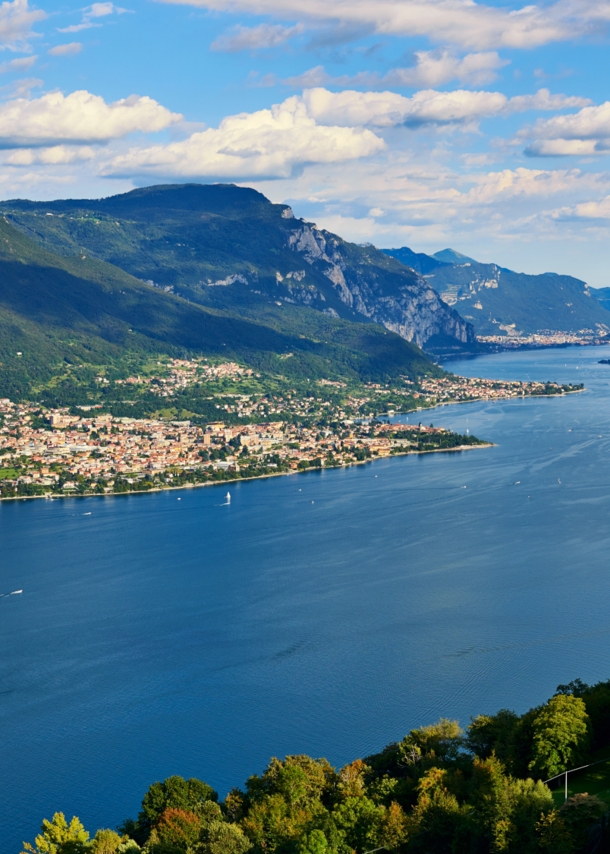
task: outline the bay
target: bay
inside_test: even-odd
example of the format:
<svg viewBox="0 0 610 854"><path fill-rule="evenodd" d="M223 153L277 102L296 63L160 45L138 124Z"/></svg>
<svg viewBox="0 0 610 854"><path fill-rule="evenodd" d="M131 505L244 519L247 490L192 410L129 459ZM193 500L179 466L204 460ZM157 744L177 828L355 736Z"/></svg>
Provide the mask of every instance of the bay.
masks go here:
<svg viewBox="0 0 610 854"><path fill-rule="evenodd" d="M588 391L559 398L485 402L441 408L409 417L472 433L496 443L494 448L388 459L357 467L231 485L232 505L222 507L227 486L143 495L81 500L3 502L0 506L0 594L22 589L22 594L0 598L0 790L3 796L0 849L17 854L23 839L33 839L42 818L58 810L78 815L91 831L135 815L148 784L171 774L202 777L222 793L263 769L271 755L304 752L341 764L402 737L410 728L448 716L467 724L470 716L508 706L520 712L547 699L559 683L579 677L589 682L610 677L610 367L596 363L609 352L603 348L572 348L481 357L445 366L469 376L585 382Z"/></svg>

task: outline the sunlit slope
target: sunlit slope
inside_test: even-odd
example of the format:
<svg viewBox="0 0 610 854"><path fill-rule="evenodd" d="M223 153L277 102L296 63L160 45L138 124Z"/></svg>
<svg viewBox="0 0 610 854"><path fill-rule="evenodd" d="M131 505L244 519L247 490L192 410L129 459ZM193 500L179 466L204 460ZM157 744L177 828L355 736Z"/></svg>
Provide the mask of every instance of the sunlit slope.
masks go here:
<svg viewBox="0 0 610 854"><path fill-rule="evenodd" d="M0 209L21 231L53 251L70 256L83 251L117 266L136 277L172 291L194 302L232 312L247 319L255 319L270 301L305 306L329 315L359 322L375 322L426 348L439 341L459 347L474 340L472 329L454 310L445 304L421 276L370 245L359 246L295 217L286 205L273 204L255 190L229 185L186 184L148 187L100 200L62 200L51 202L9 201L0 203Z"/></svg>
<svg viewBox="0 0 610 854"><path fill-rule="evenodd" d="M83 253L73 256L60 256L44 248L0 218L0 394L26 394L29 388L54 374L63 361L102 364L130 352L196 353L237 358L262 369L280 371L285 375L342 376L363 379L436 370L418 348L373 324L357 324L332 318L305 308L269 306L258 320L248 320L225 311L193 304L182 298L147 285L117 267Z"/></svg>

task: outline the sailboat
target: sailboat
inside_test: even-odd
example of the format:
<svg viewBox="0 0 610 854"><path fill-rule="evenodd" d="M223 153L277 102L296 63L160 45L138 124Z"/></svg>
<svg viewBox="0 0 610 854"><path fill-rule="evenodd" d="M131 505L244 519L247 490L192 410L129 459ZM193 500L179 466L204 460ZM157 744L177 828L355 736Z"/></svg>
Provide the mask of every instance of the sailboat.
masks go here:
<svg viewBox="0 0 610 854"><path fill-rule="evenodd" d="M228 504L230 504L231 500L231 495L228 491L225 497L227 505Z"/></svg>

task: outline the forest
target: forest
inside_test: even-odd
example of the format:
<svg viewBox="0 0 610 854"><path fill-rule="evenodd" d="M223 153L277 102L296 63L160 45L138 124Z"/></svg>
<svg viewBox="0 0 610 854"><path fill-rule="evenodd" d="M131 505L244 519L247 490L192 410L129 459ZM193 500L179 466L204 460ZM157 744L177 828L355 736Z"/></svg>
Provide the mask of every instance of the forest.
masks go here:
<svg viewBox="0 0 610 854"><path fill-rule="evenodd" d="M176 776L152 784L144 796L139 814L115 829L103 828L91 834L75 816L68 820L62 811L45 820L34 843L24 843L22 854L249 854L372 854L381 850L398 854L536 854L595 854L610 850L610 762L602 761L610 756L610 680L588 685L579 680L561 686L549 701L520 715L505 708L492 715L480 714L463 730L457 721L446 719L410 731L404 738L365 758L355 760L338 769L325 760L297 754L271 760L262 774L249 777L243 789L234 787L221 801L211 785L201 780ZM595 762L596 774L571 776L569 798L564 798L563 777L546 785L557 774ZM596 793L582 790L592 780Z"/></svg>

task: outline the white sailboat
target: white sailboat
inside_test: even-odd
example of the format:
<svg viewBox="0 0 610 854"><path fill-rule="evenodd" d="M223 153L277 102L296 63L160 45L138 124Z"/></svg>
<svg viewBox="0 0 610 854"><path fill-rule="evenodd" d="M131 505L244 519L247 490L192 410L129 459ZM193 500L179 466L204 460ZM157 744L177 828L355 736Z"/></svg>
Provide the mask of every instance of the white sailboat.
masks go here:
<svg viewBox="0 0 610 854"><path fill-rule="evenodd" d="M231 495L228 491L225 497L226 503L229 504L231 503Z"/></svg>

